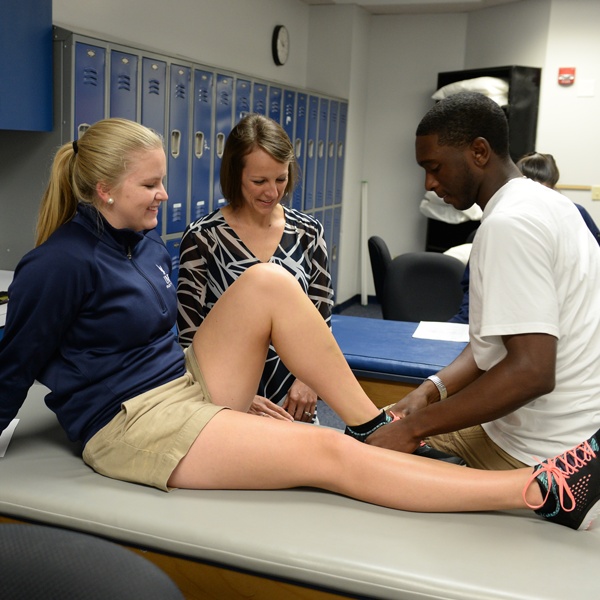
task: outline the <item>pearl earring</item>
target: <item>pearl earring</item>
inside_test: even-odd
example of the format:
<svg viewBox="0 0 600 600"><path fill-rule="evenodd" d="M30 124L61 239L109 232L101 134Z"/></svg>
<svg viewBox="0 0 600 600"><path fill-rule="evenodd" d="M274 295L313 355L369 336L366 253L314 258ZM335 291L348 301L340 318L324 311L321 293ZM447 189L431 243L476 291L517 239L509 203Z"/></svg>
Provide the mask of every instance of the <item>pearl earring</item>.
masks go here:
<svg viewBox="0 0 600 600"><path fill-rule="evenodd" d="M110 197L107 201L108 204L110 205L114 204L114 200L111 198Z"/></svg>

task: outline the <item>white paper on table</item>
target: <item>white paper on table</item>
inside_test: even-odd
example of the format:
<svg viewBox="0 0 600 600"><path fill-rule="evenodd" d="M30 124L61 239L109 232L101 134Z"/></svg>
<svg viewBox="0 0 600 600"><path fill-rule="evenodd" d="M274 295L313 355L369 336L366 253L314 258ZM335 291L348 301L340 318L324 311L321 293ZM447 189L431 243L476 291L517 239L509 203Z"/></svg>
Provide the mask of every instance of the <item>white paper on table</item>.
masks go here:
<svg viewBox="0 0 600 600"><path fill-rule="evenodd" d="M18 423L20 419L13 419L9 425L0 435L0 458L4 456L13 434Z"/></svg>
<svg viewBox="0 0 600 600"><path fill-rule="evenodd" d="M438 340L458 342L469 342L469 325L460 323L435 322L421 321L418 326L413 335L414 338Z"/></svg>

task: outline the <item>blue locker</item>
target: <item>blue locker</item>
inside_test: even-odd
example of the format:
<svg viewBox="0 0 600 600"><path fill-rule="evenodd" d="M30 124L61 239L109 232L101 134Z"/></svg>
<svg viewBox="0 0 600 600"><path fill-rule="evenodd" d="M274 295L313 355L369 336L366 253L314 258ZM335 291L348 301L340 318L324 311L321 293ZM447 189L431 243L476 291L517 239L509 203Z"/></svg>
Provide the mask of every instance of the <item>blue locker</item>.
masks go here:
<svg viewBox="0 0 600 600"><path fill-rule="evenodd" d="M335 178L336 160L336 150L337 132L339 105L338 101L331 101L329 115L329 127L327 147L327 161L326 174L325 197L325 206L331 206L334 202Z"/></svg>
<svg viewBox="0 0 600 600"><path fill-rule="evenodd" d="M306 138L308 98L306 94L298 93L297 98L295 131L294 144L294 148L300 171L297 184L293 196L292 207L300 211L303 209L304 189L304 177L306 161Z"/></svg>
<svg viewBox="0 0 600 600"><path fill-rule="evenodd" d="M238 79L236 82L235 116L235 124L237 124L240 120L251 112L251 85L250 81Z"/></svg>
<svg viewBox="0 0 600 600"><path fill-rule="evenodd" d="M187 215L188 162L190 101L191 68L173 64L170 68L170 89L168 157L168 174L167 187L169 198L167 202L166 229L167 234L183 232L186 226Z"/></svg>
<svg viewBox="0 0 600 600"><path fill-rule="evenodd" d="M294 139L295 109L296 93L289 90L284 90L283 97L282 120L281 124L292 142Z"/></svg>
<svg viewBox="0 0 600 600"><path fill-rule="evenodd" d="M267 116L267 85L259 83L254 83L253 88L253 112L261 114Z"/></svg>
<svg viewBox="0 0 600 600"><path fill-rule="evenodd" d="M329 208L324 211L324 219L323 223L324 229L324 236L328 251L329 255L330 263L331 263L331 251L333 244L333 238L332 234L333 230L333 209Z"/></svg>
<svg viewBox="0 0 600 600"><path fill-rule="evenodd" d="M317 143L316 156L316 171L315 194L315 207L323 207L324 203L327 154L327 142L329 111L329 100L321 98L319 104L319 119Z"/></svg>
<svg viewBox="0 0 600 600"><path fill-rule="evenodd" d="M178 276L180 260L179 257L180 250L181 238L177 239L171 240L166 241L166 246L171 258L172 271L170 277L171 281L176 288Z"/></svg>
<svg viewBox="0 0 600 600"><path fill-rule="evenodd" d="M211 152L213 135L212 130L213 94L213 73L196 69L194 73L194 81L193 136L191 203L191 220L194 221L208 214L210 206L211 177Z"/></svg>
<svg viewBox="0 0 600 600"><path fill-rule="evenodd" d="M74 78L75 94L75 124L74 139L78 139L89 126L105 117L105 59L106 49L77 42L75 52L75 73Z"/></svg>
<svg viewBox="0 0 600 600"><path fill-rule="evenodd" d="M137 78L138 56L115 51L111 51L110 99L110 117L117 117L137 121Z"/></svg>
<svg viewBox="0 0 600 600"><path fill-rule="evenodd" d="M215 116L215 142L213 143L214 165L213 173L214 177L213 196L213 209L219 208L227 203L222 196L219 178L220 167L226 138L231 131L232 127L233 87L233 77L217 74Z"/></svg>
<svg viewBox="0 0 600 600"><path fill-rule="evenodd" d="M334 290L334 301L337 288L337 284L339 267L339 250L341 226L341 206L334 207L332 239L329 249L330 268L332 279L332 286Z"/></svg>
<svg viewBox="0 0 600 600"><path fill-rule="evenodd" d="M319 211L314 211L313 215L320 223L324 225L324 215L323 210L317 210Z"/></svg>
<svg viewBox="0 0 600 600"><path fill-rule="evenodd" d="M141 124L152 129L164 138L166 129L165 118L167 88L166 71L166 62L143 57L142 62ZM166 203L162 203L158 215L158 220L157 231L162 235L163 227L164 213L166 209Z"/></svg>
<svg viewBox="0 0 600 600"><path fill-rule="evenodd" d="M336 161L335 197L334 204L342 204L342 195L343 186L344 166L345 150L346 136L348 103L341 103L340 105Z"/></svg>
<svg viewBox="0 0 600 600"><path fill-rule="evenodd" d="M274 87L270 87L268 94L269 99L268 106L269 113L268 116L273 120L279 124L281 124L282 108L282 89Z"/></svg>
<svg viewBox="0 0 600 600"><path fill-rule="evenodd" d="M303 210L308 211L314 207L314 198L316 174L317 148L318 142L319 106L319 98L311 95L308 102L307 117L306 157L304 185L304 205Z"/></svg>

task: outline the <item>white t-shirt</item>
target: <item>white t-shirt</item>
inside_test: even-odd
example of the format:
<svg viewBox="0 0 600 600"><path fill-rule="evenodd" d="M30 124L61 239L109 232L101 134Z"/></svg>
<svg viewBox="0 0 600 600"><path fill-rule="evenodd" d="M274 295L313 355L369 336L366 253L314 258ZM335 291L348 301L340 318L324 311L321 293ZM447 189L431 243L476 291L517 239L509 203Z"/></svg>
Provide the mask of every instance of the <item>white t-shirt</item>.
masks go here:
<svg viewBox="0 0 600 600"><path fill-rule="evenodd" d="M562 195L528 179L519 178L508 181L490 200L484 210L482 222L474 241L470 261L470 338L475 360L480 369L488 370L507 356L501 335L532 333L545 333L557 337L556 387L550 394L538 398L504 417L482 426L493 441L512 456L529 465L536 464L534 456L541 460L555 456L579 444L600 429L600 249L573 203Z"/></svg>

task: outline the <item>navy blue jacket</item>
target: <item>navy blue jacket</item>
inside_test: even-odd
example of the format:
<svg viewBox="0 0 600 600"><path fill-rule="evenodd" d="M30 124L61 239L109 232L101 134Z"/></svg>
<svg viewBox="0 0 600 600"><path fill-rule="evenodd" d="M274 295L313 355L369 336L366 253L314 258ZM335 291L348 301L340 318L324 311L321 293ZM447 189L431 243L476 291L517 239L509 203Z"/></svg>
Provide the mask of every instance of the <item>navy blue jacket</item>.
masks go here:
<svg viewBox="0 0 600 600"><path fill-rule="evenodd" d="M35 379L51 389L45 400L49 408L55 412L70 440L86 442L118 413L122 402L185 374L184 357L172 331L176 318L176 290L170 280L171 260L162 240L154 230L140 232L113 229L92 207L80 205L77 216L53 233L47 241L27 254L18 265L9 292L8 314L3 338L0 342L0 432L4 429L16 415Z"/></svg>

